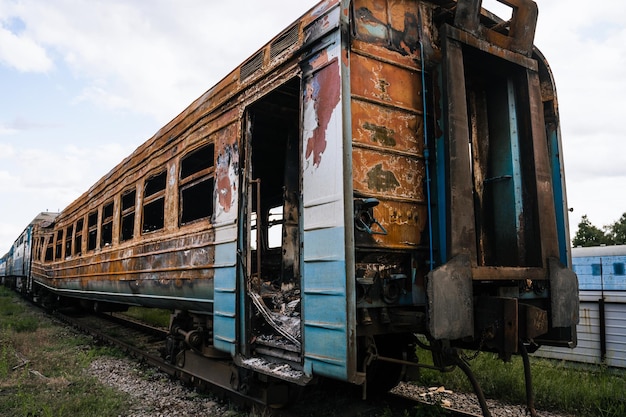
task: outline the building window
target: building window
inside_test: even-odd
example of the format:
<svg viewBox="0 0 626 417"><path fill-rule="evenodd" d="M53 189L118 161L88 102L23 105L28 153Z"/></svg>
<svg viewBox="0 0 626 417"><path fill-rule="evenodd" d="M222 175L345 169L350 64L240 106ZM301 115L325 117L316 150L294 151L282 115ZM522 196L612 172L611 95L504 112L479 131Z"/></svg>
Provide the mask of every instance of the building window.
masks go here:
<svg viewBox="0 0 626 417"><path fill-rule="evenodd" d="M82 234L84 221L83 219L79 219L76 223L76 228L74 242L74 255L81 255L82 253Z"/></svg>
<svg viewBox="0 0 626 417"><path fill-rule="evenodd" d="M146 180L144 189L143 210L143 217L142 232L145 233L151 232L162 229L164 226L165 192L166 184L166 173L164 170L163 172L155 175Z"/></svg>
<svg viewBox="0 0 626 417"><path fill-rule="evenodd" d="M114 208L113 201L104 205L102 215L101 243L100 247L103 248L112 244L113 228L113 218Z"/></svg>
<svg viewBox="0 0 626 417"><path fill-rule="evenodd" d="M180 199L180 225L192 222L196 220L209 218L213 214L214 188L214 144L211 143L194 151L187 155L181 160L180 169L180 181L179 185Z"/></svg>
<svg viewBox="0 0 626 417"><path fill-rule="evenodd" d="M96 210L88 215L88 251L91 251L95 249L97 245L97 233L98 213Z"/></svg>
<svg viewBox="0 0 626 417"><path fill-rule="evenodd" d="M624 263L622 263L618 262L613 264L614 275L621 276L625 275L625 268Z"/></svg>
<svg viewBox="0 0 626 417"><path fill-rule="evenodd" d="M131 190L122 194L121 201L121 218L120 241L124 241L132 239L134 236L135 208L136 200L136 190Z"/></svg>

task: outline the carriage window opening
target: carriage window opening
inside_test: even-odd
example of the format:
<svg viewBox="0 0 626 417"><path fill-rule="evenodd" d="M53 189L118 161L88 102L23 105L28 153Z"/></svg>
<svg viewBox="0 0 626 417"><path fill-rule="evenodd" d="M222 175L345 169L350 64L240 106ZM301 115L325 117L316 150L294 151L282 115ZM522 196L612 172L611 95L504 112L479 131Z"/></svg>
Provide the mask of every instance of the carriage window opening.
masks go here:
<svg viewBox="0 0 626 417"><path fill-rule="evenodd" d="M101 237L101 248L112 245L113 227L113 201L103 206L103 215Z"/></svg>
<svg viewBox="0 0 626 417"><path fill-rule="evenodd" d="M164 218L166 178L166 173L164 170L163 172L148 178L145 183L144 191L143 214L142 232L145 233L163 229L164 225Z"/></svg>
<svg viewBox="0 0 626 417"><path fill-rule="evenodd" d="M283 206L278 206L270 209L268 217L268 248L276 248L282 245L283 212Z"/></svg>
<svg viewBox="0 0 626 417"><path fill-rule="evenodd" d="M212 143L194 151L184 157L181 162L181 173L180 178L183 179L213 166L214 164L214 145Z"/></svg>
<svg viewBox="0 0 626 417"><path fill-rule="evenodd" d="M144 233L150 232L162 229L164 226L164 199L162 198L144 205L144 220L142 229Z"/></svg>
<svg viewBox="0 0 626 417"><path fill-rule="evenodd" d="M196 220L209 217L213 212L213 199L214 181L212 177L207 180L195 183L187 187L181 189L181 225Z"/></svg>
<svg viewBox="0 0 626 417"><path fill-rule="evenodd" d="M213 203L214 199L213 195L214 191L214 144L211 143L190 153L181 160L180 181L179 187L180 193L179 204L180 202L180 224L182 225L193 221L210 217L213 213L214 207Z"/></svg>
<svg viewBox="0 0 626 417"><path fill-rule="evenodd" d="M65 258L71 257L72 253L72 244L73 230L73 226L69 226L66 231L65 244Z"/></svg>
<svg viewBox="0 0 626 417"><path fill-rule="evenodd" d="M83 219L79 219L76 223L76 228L74 246L74 255L80 255L82 252L82 233L84 220Z"/></svg>
<svg viewBox="0 0 626 417"><path fill-rule="evenodd" d="M624 263L614 263L613 265L614 275L622 276L625 275L625 268Z"/></svg>
<svg viewBox="0 0 626 417"><path fill-rule="evenodd" d="M53 261L53 241L54 237L51 235L48 242L46 249L45 260L47 262Z"/></svg>
<svg viewBox="0 0 626 417"><path fill-rule="evenodd" d="M40 237L38 245L38 254L37 259L41 261L45 251L45 239L44 237Z"/></svg>
<svg viewBox="0 0 626 417"><path fill-rule="evenodd" d="M63 231L59 230L57 233L55 259L61 259L62 255L63 235Z"/></svg>
<svg viewBox="0 0 626 417"><path fill-rule="evenodd" d="M166 171L163 172L153 176L146 180L145 185L144 198L149 197L166 189Z"/></svg>
<svg viewBox="0 0 626 417"><path fill-rule="evenodd" d="M257 248L257 214L256 212L252 212L250 221L251 225L251 236L254 237L250 239L250 249L252 250L256 250Z"/></svg>
<svg viewBox="0 0 626 417"><path fill-rule="evenodd" d="M592 271L592 275L595 276L601 276L602 274L602 268L601 264L593 264L591 265Z"/></svg>
<svg viewBox="0 0 626 417"><path fill-rule="evenodd" d="M121 202L121 218L120 241L125 241L133 238L134 236L135 207L136 202L136 190L131 190L122 195Z"/></svg>
<svg viewBox="0 0 626 417"><path fill-rule="evenodd" d="M88 219L88 250L90 251L95 249L97 245L97 229L98 215L97 211L96 211L89 214Z"/></svg>

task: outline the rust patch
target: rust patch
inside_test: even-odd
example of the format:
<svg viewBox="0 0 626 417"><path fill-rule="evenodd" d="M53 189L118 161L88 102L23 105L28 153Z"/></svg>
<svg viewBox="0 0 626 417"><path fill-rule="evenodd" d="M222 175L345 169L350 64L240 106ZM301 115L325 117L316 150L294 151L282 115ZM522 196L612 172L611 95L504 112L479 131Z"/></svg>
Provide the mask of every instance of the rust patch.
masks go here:
<svg viewBox="0 0 626 417"><path fill-rule="evenodd" d="M367 176L368 178L368 186L370 189L374 189L378 191L389 191L397 188L400 184L396 177L392 171L384 170L382 164L378 164L371 170L369 172Z"/></svg>
<svg viewBox="0 0 626 417"><path fill-rule="evenodd" d="M308 159L312 156L314 166L319 167L322 155L325 150L327 145L326 132L332 114L339 102L340 98L340 78L338 61L335 59L328 65L315 74L308 84L305 93L305 101L313 104L315 123L311 136L305 139L307 141L305 157Z"/></svg>
<svg viewBox="0 0 626 417"><path fill-rule="evenodd" d="M378 143L387 146L394 147L396 144L395 137L394 139L395 131L391 129L384 126L381 126L366 122L363 126L363 128L371 132L371 138L372 142Z"/></svg>

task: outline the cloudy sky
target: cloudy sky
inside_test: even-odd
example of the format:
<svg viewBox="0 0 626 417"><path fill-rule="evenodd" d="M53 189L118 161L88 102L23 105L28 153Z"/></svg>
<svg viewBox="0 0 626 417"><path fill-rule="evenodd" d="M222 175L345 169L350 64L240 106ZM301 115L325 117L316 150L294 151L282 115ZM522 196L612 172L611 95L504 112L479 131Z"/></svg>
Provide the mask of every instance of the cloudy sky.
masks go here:
<svg viewBox="0 0 626 417"><path fill-rule="evenodd" d="M315 4L315 0L0 0L0 254L5 253L14 239L39 211L58 211L70 203L200 95ZM583 213L598 227L615 222L626 210L626 171L624 119L626 115L626 22L626 3L622 0L598 0L593 7L581 0L537 0L540 12L535 43L548 59L555 76L560 107L569 203L574 209L570 219L573 234ZM507 11L494 0L483 0L483 5L503 15Z"/></svg>

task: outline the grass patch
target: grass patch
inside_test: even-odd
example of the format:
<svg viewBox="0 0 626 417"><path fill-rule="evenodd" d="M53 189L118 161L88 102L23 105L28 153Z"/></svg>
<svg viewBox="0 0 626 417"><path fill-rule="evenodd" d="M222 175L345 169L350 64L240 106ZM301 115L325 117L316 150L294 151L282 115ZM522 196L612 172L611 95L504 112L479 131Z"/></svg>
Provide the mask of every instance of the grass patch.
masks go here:
<svg viewBox="0 0 626 417"><path fill-rule="evenodd" d="M47 317L28 307L16 295L4 288L0 288L0 415L8 417L36 416L49 417L62 417L70 415L74 417L92 416L99 417L122 415L129 407L130 397L100 383L84 371L95 357L114 352L111 348L93 348L89 337L75 333L70 329L53 324Z"/></svg>
<svg viewBox="0 0 626 417"><path fill-rule="evenodd" d="M577 415L605 417L622 417L626 415L626 371L619 369L611 369L601 366L585 366L540 358L530 357L536 408L547 410L559 410ZM523 364L521 357L514 356L511 362L505 363L494 354L482 353L469 363L486 396L507 402L524 404L526 400ZM472 392L472 388L465 374L459 369L446 373L422 369L419 383L428 386L442 386L455 391ZM418 354L422 363L432 364L429 352L419 351Z"/></svg>
<svg viewBox="0 0 626 417"><path fill-rule="evenodd" d="M152 308L136 307L131 307L124 314L135 319L145 323L153 326L160 327L169 328L170 313L171 314L170 310Z"/></svg>

